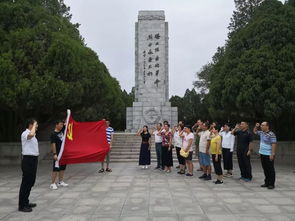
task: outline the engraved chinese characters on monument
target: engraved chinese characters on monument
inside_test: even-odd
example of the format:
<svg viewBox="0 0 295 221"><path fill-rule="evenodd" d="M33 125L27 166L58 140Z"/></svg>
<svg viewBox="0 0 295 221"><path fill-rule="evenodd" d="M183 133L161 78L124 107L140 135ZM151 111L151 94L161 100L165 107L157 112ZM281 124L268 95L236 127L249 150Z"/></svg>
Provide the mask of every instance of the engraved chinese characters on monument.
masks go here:
<svg viewBox="0 0 295 221"><path fill-rule="evenodd" d="M164 11L139 11L138 20L135 26L135 101L132 107L127 108L127 131L136 131L144 125L153 126L157 123L162 122L166 120L173 125L177 123L177 107L172 107L169 101L169 85L168 62L168 24L165 20L165 16Z"/></svg>

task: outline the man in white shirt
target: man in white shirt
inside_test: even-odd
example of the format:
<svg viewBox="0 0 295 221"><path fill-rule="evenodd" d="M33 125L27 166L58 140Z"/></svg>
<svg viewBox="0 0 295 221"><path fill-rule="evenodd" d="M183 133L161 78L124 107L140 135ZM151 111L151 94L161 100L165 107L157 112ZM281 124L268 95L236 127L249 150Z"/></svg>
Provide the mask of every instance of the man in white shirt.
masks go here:
<svg viewBox="0 0 295 221"><path fill-rule="evenodd" d="M220 136L222 137L222 152L223 156L224 170L227 170L227 173L223 176L227 176L229 177L233 176L232 172L233 168L233 159L232 159L234 147L235 139L234 135L230 132L230 128L228 124L225 124L223 128L220 132Z"/></svg>
<svg viewBox="0 0 295 221"><path fill-rule="evenodd" d="M35 183L37 169L39 152L38 142L35 136L38 126L37 121L33 119L28 121L26 129L21 135L22 151L22 159L21 166L23 174L22 177L22 182L20 187L19 196L19 205L18 210L24 212L31 212L33 207L38 206L34 203L29 203L29 198L31 190Z"/></svg>
<svg viewBox="0 0 295 221"><path fill-rule="evenodd" d="M200 164L203 169L203 175L198 178L206 180L211 180L211 165L209 152L210 142L211 138L210 137L209 125L210 126L207 122L202 125L202 131L198 133L197 133L199 137L200 135L199 148Z"/></svg>
<svg viewBox="0 0 295 221"><path fill-rule="evenodd" d="M153 133L153 134L155 137L155 145L157 160L157 167L156 165L155 169L159 169L162 168L163 170L162 159L161 161L162 157L162 140L161 131L162 125L163 124L159 123L156 125L156 129Z"/></svg>

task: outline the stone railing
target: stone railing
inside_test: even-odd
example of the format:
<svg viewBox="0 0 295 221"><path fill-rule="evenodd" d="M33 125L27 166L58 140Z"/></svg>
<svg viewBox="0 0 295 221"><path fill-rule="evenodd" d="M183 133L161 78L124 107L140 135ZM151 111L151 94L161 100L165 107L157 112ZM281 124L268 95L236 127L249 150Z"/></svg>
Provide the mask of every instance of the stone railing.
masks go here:
<svg viewBox="0 0 295 221"><path fill-rule="evenodd" d="M20 165L21 161L21 143L16 143L18 142L14 143L0 143L0 165ZM39 142L39 161L43 159L50 151L50 143L48 142Z"/></svg>

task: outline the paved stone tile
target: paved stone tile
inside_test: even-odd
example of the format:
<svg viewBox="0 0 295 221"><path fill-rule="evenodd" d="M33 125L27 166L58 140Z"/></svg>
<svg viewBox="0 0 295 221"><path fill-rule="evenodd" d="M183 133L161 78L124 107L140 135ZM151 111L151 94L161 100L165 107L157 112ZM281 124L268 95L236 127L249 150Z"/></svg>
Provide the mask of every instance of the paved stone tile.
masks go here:
<svg viewBox="0 0 295 221"><path fill-rule="evenodd" d="M269 221L269 218L266 217L262 215L256 214L248 214L246 215L236 215L236 220L241 221Z"/></svg>
<svg viewBox="0 0 295 221"><path fill-rule="evenodd" d="M230 215L226 214L227 215L213 214L208 214L208 217L210 221L236 221L237 219L234 215Z"/></svg>
<svg viewBox="0 0 295 221"><path fill-rule="evenodd" d="M208 215L211 214L219 214L217 215L226 214L230 214L229 208L228 210L226 207L227 206L218 205L214 205L214 204L212 205L203 205L203 206L201 205L202 210Z"/></svg>
<svg viewBox="0 0 295 221"><path fill-rule="evenodd" d="M200 215L198 214L203 214L204 212L199 205L191 204L179 204L181 205L177 205L176 208L177 214L179 214L179 216L195 214L197 214L196 216Z"/></svg>
<svg viewBox="0 0 295 221"><path fill-rule="evenodd" d="M275 190L269 190L259 187L263 181L263 174L260 163L253 163L253 170L254 178L252 182L248 183L238 180L239 174L237 169L233 178L225 178L223 185L216 186L212 181L208 182L197 179L202 174L195 172L194 177L189 178L177 174L175 169L171 174L165 174L158 170L142 170L134 163L112 163L113 172L100 174L97 172L101 165L95 164L69 165L66 170L65 181L70 185L66 188L60 188L55 191L49 189L51 162L44 161L39 165L37 178L35 186L32 190L30 200L38 204L33 213L25 214L17 211L19 185L21 181L21 170L17 167L1 167L0 172L2 177L0 183L0 220L20 220L29 221L40 220L45 221L54 220L85 221L83 220L124 221L166 221L181 221L236 220L240 221L289 220L295 220L295 175L292 168L277 166L277 181Z"/></svg>
<svg viewBox="0 0 295 221"><path fill-rule="evenodd" d="M150 218L150 221L176 221L180 220L178 218L178 216L171 216L167 215L169 216L155 216Z"/></svg>
<svg viewBox="0 0 295 221"><path fill-rule="evenodd" d="M89 220L90 216L84 215L66 215L64 216L60 219L58 220L63 221L85 221Z"/></svg>
<svg viewBox="0 0 295 221"><path fill-rule="evenodd" d="M122 216L120 219L120 221L147 221L148 219L148 217L138 216L130 216L126 217Z"/></svg>
<svg viewBox="0 0 295 221"><path fill-rule="evenodd" d="M228 204L226 205L227 207L231 212L231 213L236 214L241 214L245 215L252 214L259 214L259 213L258 209L257 211L254 205L250 203L247 203L243 202L245 203Z"/></svg>
<svg viewBox="0 0 295 221"><path fill-rule="evenodd" d="M270 205L260 205L255 207L262 213L273 214L273 213L276 214L280 213L283 211L278 207L280 206Z"/></svg>
<svg viewBox="0 0 295 221"><path fill-rule="evenodd" d="M179 220L182 221L207 221L210 219L205 215L201 215L197 214L199 215L184 215L180 216Z"/></svg>

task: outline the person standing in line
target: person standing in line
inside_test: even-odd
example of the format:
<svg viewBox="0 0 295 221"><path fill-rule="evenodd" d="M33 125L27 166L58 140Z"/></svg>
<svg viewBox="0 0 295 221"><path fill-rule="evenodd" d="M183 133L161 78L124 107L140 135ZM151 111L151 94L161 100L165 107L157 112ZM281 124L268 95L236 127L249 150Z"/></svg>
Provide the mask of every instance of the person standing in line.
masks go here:
<svg viewBox="0 0 295 221"><path fill-rule="evenodd" d="M162 131L162 160L164 168L164 172L171 173L171 167L173 166L172 149L172 133L169 124L165 124L164 127L164 129Z"/></svg>
<svg viewBox="0 0 295 221"><path fill-rule="evenodd" d="M276 136L271 130L270 132L269 123L267 122L262 122L261 125L257 123L253 130L254 134L256 134L260 136L260 147L259 151L261 160L262 168L263 168L265 177L264 184L261 185L261 187L265 187L269 189L274 189L275 187L275 170L274 165L275 155L277 140Z"/></svg>
<svg viewBox="0 0 295 221"><path fill-rule="evenodd" d="M30 119L27 123L25 131L21 134L22 152L22 160L21 164L22 174L22 181L20 186L19 197L18 210L22 212L32 212L32 208L36 207L38 205L35 203L30 203L29 198L31 190L35 183L38 163L39 150L38 141L36 137L36 132L38 128L38 122L34 119Z"/></svg>
<svg viewBox="0 0 295 221"><path fill-rule="evenodd" d="M209 131L211 132L212 129L217 126L217 122L212 122L212 124L210 126Z"/></svg>
<svg viewBox="0 0 295 221"><path fill-rule="evenodd" d="M163 127L164 127L164 125L167 125L168 124L168 121L165 120L165 121L163 121ZM164 128L163 128L164 129Z"/></svg>
<svg viewBox="0 0 295 221"><path fill-rule="evenodd" d="M55 122L55 127L54 131L51 135L50 138L51 144L51 148L53 155L53 165L52 178L50 186L50 189L55 190L59 189L58 188L58 186L61 187L67 187L68 185L63 181L64 177L64 173L66 169L66 165L61 165L57 166L56 163L61 147L64 136L64 121L60 121L62 120ZM59 180L59 181L56 186L56 180L58 174Z"/></svg>
<svg viewBox="0 0 295 221"><path fill-rule="evenodd" d="M107 126L106 131L107 141L110 147L110 149L108 153L107 152L106 161L106 168L104 171L104 162L105 161L101 162L101 166L102 168L97 172L102 173L105 171L108 172L112 172L112 171L109 166L110 162L110 155L112 147L112 143L113 139L114 129L109 125L111 124L109 120L105 120L106 122L106 128Z"/></svg>
<svg viewBox="0 0 295 221"><path fill-rule="evenodd" d="M137 134L139 136L141 136L142 140L140 151L139 161L139 165L142 166L142 169L148 169L151 163L151 151L150 153L151 144L150 142L151 134L149 133L148 126L145 125L142 130L139 130Z"/></svg>
<svg viewBox="0 0 295 221"><path fill-rule="evenodd" d="M167 122L169 121L163 121L163 125L161 131L161 132L165 131L165 125L169 125L169 132L172 132L172 130L169 123Z"/></svg>
<svg viewBox="0 0 295 221"><path fill-rule="evenodd" d="M179 124L180 126L184 127L184 125L183 121L179 121L177 125L175 125L173 129L171 129L172 134L173 138L173 142L174 142L174 135L175 131L179 130L178 129ZM179 169L180 169L180 164L174 168ZM173 143L172 147L175 146L174 143ZM186 170L186 167L185 168Z"/></svg>
<svg viewBox="0 0 295 221"><path fill-rule="evenodd" d="M207 122L202 125L202 131L200 132L198 132L198 136L200 136L199 149L200 159L200 163L203 169L203 175L198 178L206 180L211 180L211 167L209 150L210 146L210 139L211 141L209 127L210 126L208 122Z"/></svg>
<svg viewBox="0 0 295 221"><path fill-rule="evenodd" d="M184 127L182 124L179 124L175 130L173 130L173 136L174 144L176 151L177 156L179 164L179 169L178 174L185 174L185 158L180 155L180 151L183 145L183 139L180 135L182 134Z"/></svg>
<svg viewBox="0 0 295 221"><path fill-rule="evenodd" d="M195 138L195 154L199 161L199 167L200 165L199 169L196 170L198 171L202 171L202 168L200 164L199 148L199 144L200 138L199 136L195 136L196 140ZM203 124L203 121L199 119L200 120L196 120L198 121L193 125L192 130L198 133L197 131L201 131L201 128Z"/></svg>
<svg viewBox="0 0 295 221"><path fill-rule="evenodd" d="M221 147L221 137L217 128L215 126L211 128L211 130L212 138L210 144L210 152L212 156L212 160L215 172L217 176L217 180L213 183L218 184L223 184L223 173L221 165L221 156L222 152Z"/></svg>
<svg viewBox="0 0 295 221"><path fill-rule="evenodd" d="M157 161L157 167L156 165L155 169L160 169L162 168L163 170L162 159L162 140L161 131L162 125L163 124L159 123L156 125L156 129L153 133L153 134L155 137L155 145Z"/></svg>
<svg viewBox="0 0 295 221"><path fill-rule="evenodd" d="M237 156L241 175L240 179L246 181L244 182L248 182L252 180L252 171L250 157L252 150L253 152L251 143L253 140L252 134L249 131L249 127L247 122L243 121L241 123L236 125L237 126L233 129L231 133L236 136L237 136Z"/></svg>
<svg viewBox="0 0 295 221"><path fill-rule="evenodd" d="M193 145L194 135L191 130L191 126L187 125L184 127L184 131L181 135L183 138L183 147L182 147L185 152L189 152L189 154L185 159L186 164L188 171L186 175L187 176L193 176L193 165L192 161L193 151Z"/></svg>
<svg viewBox="0 0 295 221"><path fill-rule="evenodd" d="M233 172L233 153L234 149L235 139L234 135L231 133L229 124L225 124L223 128L219 133L222 138L222 154L223 158L224 170L227 170L227 172L224 176L228 177L232 177L233 175L232 170Z"/></svg>

